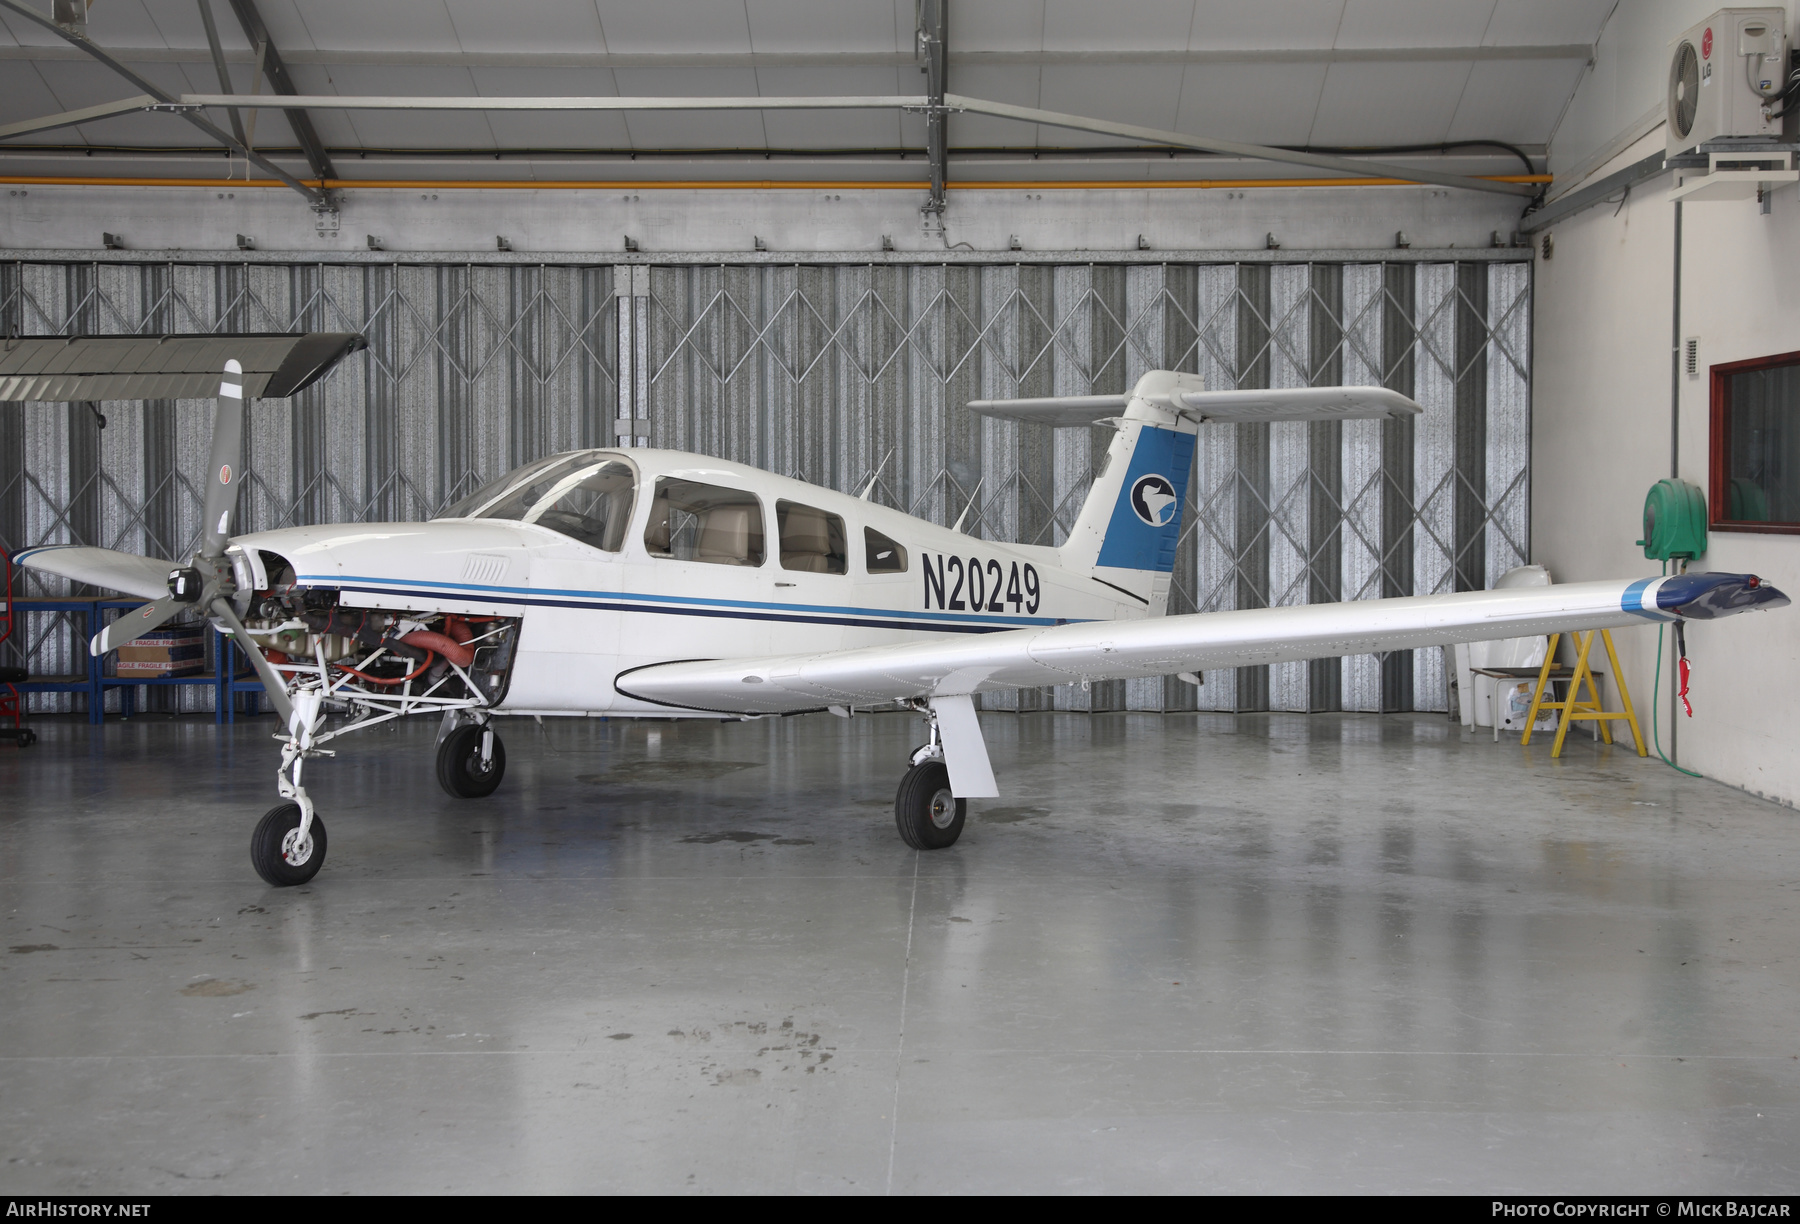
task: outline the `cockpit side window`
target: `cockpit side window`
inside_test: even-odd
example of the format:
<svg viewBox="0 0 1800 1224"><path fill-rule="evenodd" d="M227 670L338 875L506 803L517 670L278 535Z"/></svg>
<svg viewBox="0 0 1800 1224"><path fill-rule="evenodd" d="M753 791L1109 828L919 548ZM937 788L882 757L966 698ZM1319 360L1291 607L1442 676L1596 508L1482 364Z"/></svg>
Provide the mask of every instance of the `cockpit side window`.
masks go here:
<svg viewBox="0 0 1800 1224"><path fill-rule="evenodd" d="M629 464L615 460L603 463L560 491L552 490L554 497L530 512L525 520L556 531L597 549L614 553L621 548L633 505L635 473Z"/></svg>
<svg viewBox="0 0 1800 1224"><path fill-rule="evenodd" d="M865 528L866 571L870 574L904 573L908 571L908 556L905 548L882 533L870 528Z"/></svg>
<svg viewBox="0 0 1800 1224"><path fill-rule="evenodd" d="M644 538L647 551L654 557L739 566L760 566L765 559L764 522L760 502L749 492L671 477L660 477L658 481Z"/></svg>
<svg viewBox="0 0 1800 1224"><path fill-rule="evenodd" d="M844 522L841 517L807 505L781 500L776 502L781 564L785 570L837 574L847 573L847 553Z"/></svg>

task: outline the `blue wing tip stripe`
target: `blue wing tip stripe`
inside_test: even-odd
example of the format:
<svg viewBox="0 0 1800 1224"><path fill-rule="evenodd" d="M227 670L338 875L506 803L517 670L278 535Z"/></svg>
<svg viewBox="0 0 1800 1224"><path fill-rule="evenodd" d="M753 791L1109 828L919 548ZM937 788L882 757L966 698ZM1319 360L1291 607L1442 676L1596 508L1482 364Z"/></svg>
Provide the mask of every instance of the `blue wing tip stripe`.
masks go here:
<svg viewBox="0 0 1800 1224"><path fill-rule="evenodd" d="M1660 580L1656 578L1647 578L1632 582L1626 589L1621 598L1621 606L1622 610L1659 622L1669 619L1656 608L1645 606L1644 597L1651 585Z"/></svg>

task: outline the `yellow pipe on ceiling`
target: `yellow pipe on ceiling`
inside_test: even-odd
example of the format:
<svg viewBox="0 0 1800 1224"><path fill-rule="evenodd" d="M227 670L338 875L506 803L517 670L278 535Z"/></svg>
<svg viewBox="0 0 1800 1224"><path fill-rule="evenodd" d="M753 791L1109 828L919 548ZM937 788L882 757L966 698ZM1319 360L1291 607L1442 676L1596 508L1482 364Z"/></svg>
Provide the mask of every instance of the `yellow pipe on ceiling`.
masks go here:
<svg viewBox="0 0 1800 1224"><path fill-rule="evenodd" d="M313 180L302 180L307 186L338 190L782 190L887 190L926 191L930 185L924 181L698 180ZM1398 186L1430 186L1396 178L1299 178L1295 179L1134 180L1029 180L954 181L947 184L948 190L1108 190L1284 188ZM45 186L255 188L287 187L277 180L224 180L187 178L22 175L0 177L0 184L16 186ZM1550 184L1552 175L1478 176L1492 181L1525 184Z"/></svg>

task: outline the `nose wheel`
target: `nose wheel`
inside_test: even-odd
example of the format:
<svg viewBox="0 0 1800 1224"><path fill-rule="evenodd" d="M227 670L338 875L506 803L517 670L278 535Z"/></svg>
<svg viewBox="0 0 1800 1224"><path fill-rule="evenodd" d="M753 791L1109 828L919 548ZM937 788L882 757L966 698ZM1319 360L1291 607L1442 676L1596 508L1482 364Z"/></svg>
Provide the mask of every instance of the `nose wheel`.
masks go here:
<svg viewBox="0 0 1800 1224"><path fill-rule="evenodd" d="M305 834L301 833L301 809L298 803L288 802L271 809L259 822L253 834L251 856L255 871L268 883L277 887L292 886L307 883L319 872L326 854L327 838L324 824L315 813Z"/></svg>
<svg viewBox="0 0 1800 1224"><path fill-rule="evenodd" d="M447 735L439 746L437 760L438 779L446 792L455 797L472 798L490 796L499 786L504 774L506 758L503 744L490 724L471 724L458 727Z"/></svg>
<svg viewBox="0 0 1800 1224"><path fill-rule="evenodd" d="M941 759L932 758L915 765L904 775L897 792L895 806L896 825L902 839L913 849L928 850L947 848L957 841L964 827L967 800L954 797L950 789L948 770Z"/></svg>

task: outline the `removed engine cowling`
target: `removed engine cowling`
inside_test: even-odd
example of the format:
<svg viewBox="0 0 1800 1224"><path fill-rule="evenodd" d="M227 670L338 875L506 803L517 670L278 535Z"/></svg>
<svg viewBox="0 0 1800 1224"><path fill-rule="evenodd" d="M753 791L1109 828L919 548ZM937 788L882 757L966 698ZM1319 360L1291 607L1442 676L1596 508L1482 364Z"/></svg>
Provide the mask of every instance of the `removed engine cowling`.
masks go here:
<svg viewBox="0 0 1800 1224"><path fill-rule="evenodd" d="M478 697L494 706L504 698L515 654L520 618L425 611L399 612L341 606L336 589L294 586L290 570L278 557L262 554L269 585L253 593L243 624L277 669L328 667L334 674L334 691L400 692L449 698Z"/></svg>

